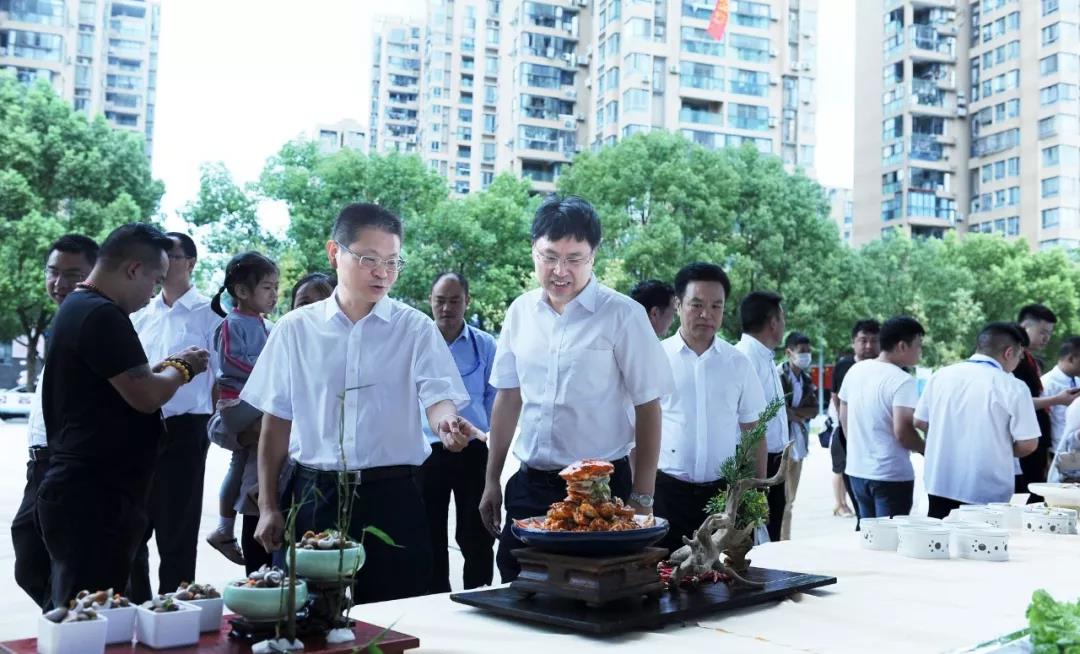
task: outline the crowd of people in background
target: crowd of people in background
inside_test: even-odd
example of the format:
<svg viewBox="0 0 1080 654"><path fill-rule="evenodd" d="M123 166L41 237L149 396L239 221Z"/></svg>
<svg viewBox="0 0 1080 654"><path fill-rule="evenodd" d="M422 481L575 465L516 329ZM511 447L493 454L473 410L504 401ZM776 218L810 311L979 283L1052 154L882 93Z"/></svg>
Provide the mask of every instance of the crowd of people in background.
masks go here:
<svg viewBox="0 0 1080 654"><path fill-rule="evenodd" d="M325 256L334 276L315 271L295 282L278 323L268 321L280 298L277 263L254 251L233 256L213 299L200 294L191 281L200 253L190 236L139 223L119 227L100 244L74 233L60 238L46 251L45 286L59 308L48 334L45 364L29 423L29 464L24 499L12 524L16 582L44 609L65 604L81 588L124 588L136 603L194 578L207 450L211 442L232 452L219 495L219 522L206 538L211 546L250 571L272 561L285 542L283 511L296 506L295 532L345 526L355 538L369 525L388 533L396 545L368 539L366 564L357 575L354 600L366 602L450 591L448 512L453 497L466 589L512 580L519 574L512 520L542 515L566 493L561 468L590 457L614 463L611 491L638 511L666 518L671 528L661 544L674 550L703 523L710 499L727 486L719 469L772 401L785 405L768 423L755 461L759 477L776 475L787 452L786 476L768 491L768 519L761 540L789 539L803 459L809 454L821 380L812 374L813 341L788 325L781 295L757 289L735 300L728 274L715 262L688 262L671 281L640 281L627 296L599 283L592 269L603 236L597 213L581 198L549 198L538 208L530 230L537 287L512 301L497 337L467 323L470 283L460 271L445 271L432 280L429 315L389 296L402 268L402 220L377 204L349 204L330 225ZM912 454L923 455L930 516L941 517L964 503L1004 502L1055 472L1051 462L1079 451L1080 337L1065 337L1054 367L1046 371L1037 356L1051 341L1057 316L1035 303L1021 309L1016 322L992 322L981 329L971 358L936 371L920 394L915 376L927 330L911 316L859 320L851 330L851 352L834 365L827 427L821 441L831 454L836 514L868 518L908 514L916 496ZM728 315L736 315L741 338L732 345L718 335ZM153 536L160 554L156 591L150 581L148 543ZM511 445L520 465L504 487L501 477ZM339 525L340 503L348 504L351 524Z"/></svg>

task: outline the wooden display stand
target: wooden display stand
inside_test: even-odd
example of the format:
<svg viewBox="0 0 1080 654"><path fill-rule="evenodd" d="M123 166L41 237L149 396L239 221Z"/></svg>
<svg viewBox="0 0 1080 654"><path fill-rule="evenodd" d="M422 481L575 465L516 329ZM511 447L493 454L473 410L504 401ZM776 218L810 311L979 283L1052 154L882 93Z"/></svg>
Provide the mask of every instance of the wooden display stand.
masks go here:
<svg viewBox="0 0 1080 654"><path fill-rule="evenodd" d="M610 556L577 556L544 552L534 548L525 548L512 551L521 568L520 576L510 584L510 588L525 597L531 597L538 593L561 598L584 601L588 606L596 607L619 599L659 595L663 588L656 566L667 556L667 549L651 547L633 554Z"/></svg>
<svg viewBox="0 0 1080 654"><path fill-rule="evenodd" d="M229 639L227 635L233 627L228 620L234 616L228 615L223 618L220 630L216 632L203 632L197 645L169 649L170 654L249 654L251 650L250 643ZM357 621L354 627L356 639L347 643L327 644L323 638L309 637L302 639L306 648L299 654L348 654L355 648L369 642L385 629L381 627ZM398 654L419 647L419 638L393 631L387 631L377 645L386 654ZM37 638L0 642L0 653L9 654L37 654ZM108 654L116 654L137 652L144 653L159 651L140 644L118 644L107 646L104 651Z"/></svg>

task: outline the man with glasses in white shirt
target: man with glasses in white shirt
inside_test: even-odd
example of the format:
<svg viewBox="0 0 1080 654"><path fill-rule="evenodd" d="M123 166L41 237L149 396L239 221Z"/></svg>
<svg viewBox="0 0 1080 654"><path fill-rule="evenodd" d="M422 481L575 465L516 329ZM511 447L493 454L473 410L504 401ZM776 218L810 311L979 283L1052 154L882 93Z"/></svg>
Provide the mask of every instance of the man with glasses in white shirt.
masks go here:
<svg viewBox="0 0 1080 654"><path fill-rule="evenodd" d="M48 468L49 453L42 406L43 380L39 374L28 417L29 460L27 466L27 480L22 501L11 523L11 528L14 558L14 577L17 584L43 609L51 608L50 560L36 517L37 490ZM95 241L81 234L66 234L55 241L50 247L46 258L45 285L47 294L59 307L76 286L87 278L96 261L99 248Z"/></svg>
<svg viewBox="0 0 1080 654"><path fill-rule="evenodd" d="M1014 488L1014 457L1025 457L1038 447L1040 431L1028 386L1012 374L1023 358L1029 342L1026 332L1015 323L990 323L979 333L976 353L967 360L941 369L929 380L915 408L913 425L926 433L924 482L929 498L928 516L942 519L960 505L1010 501Z"/></svg>
<svg viewBox="0 0 1080 654"><path fill-rule="evenodd" d="M610 483L613 496L626 500L640 512L651 511L660 441L660 398L674 389L670 367L642 306L632 299L600 284L593 274L593 260L601 239L601 225L594 208L582 199L551 197L537 209L531 228L535 272L540 288L524 293L511 304L503 324L490 382L498 390L493 410L486 484L480 508L485 525L501 540L496 560L503 582L514 580L521 570L511 551L523 546L510 532L512 520L544 515L551 503L564 499L567 487L557 472L579 459L594 458L613 462L615 469ZM522 467L506 484L506 524L501 526L503 495L499 479L520 417L521 432L514 452ZM628 455L634 448L633 472Z"/></svg>
<svg viewBox="0 0 1080 654"><path fill-rule="evenodd" d="M662 346L674 373L675 390L662 400L662 442L656 485L655 513L669 521L670 530L659 545L673 551L683 545L683 537L690 537L707 516L706 507L710 499L728 484L720 477L720 464L733 455L743 432L754 428L765 405L761 384L751 363L744 355L716 335L722 324L726 300L730 292L730 280L719 266L708 263L692 263L680 270L675 277L675 305L680 324L677 334L664 340ZM766 468L766 449L763 441L756 454L758 477L764 477Z"/></svg>
<svg viewBox="0 0 1080 654"><path fill-rule="evenodd" d="M368 559L357 574L352 596L358 604L422 595L429 586L432 563L431 544L425 510L415 475L431 451L421 427L421 408L447 451L460 453L479 432L456 412L471 401L444 338L430 317L387 296L405 263L401 256L403 227L398 216L375 204L352 204L345 207L335 221L327 249L330 265L337 271L338 283L333 296L289 312L275 325L240 397L264 413L258 455L260 520L254 537L270 552L282 547L285 524L281 511L297 506L295 532L338 528L339 473L345 468L351 505L350 537L360 539L368 525L383 530L399 547L393 547L369 536L364 540ZM279 488L278 478L287 455L296 463L288 482Z"/></svg>
<svg viewBox="0 0 1080 654"><path fill-rule="evenodd" d="M785 314L781 305L782 299L778 294L764 291L755 291L745 296L740 305L740 316L743 333L735 347L750 360L758 376L767 405L778 398L783 401L784 395L773 352L783 342L786 326ZM786 413L782 410L768 423L765 440L768 453L767 460L767 473L770 477L779 471L783 451L790 439ZM780 540L786 496L785 484L781 483L768 488L769 517L767 527L770 540L776 541Z"/></svg>
<svg viewBox="0 0 1080 654"><path fill-rule="evenodd" d="M179 389L161 409L166 425L160 444L159 458L147 506L149 526L133 565L128 592L133 602L146 602L156 593L173 592L180 584L195 578L198 535L201 518L205 466L208 447L207 424L214 409L215 361L214 333L222 319L210 307L210 300L194 288L191 277L199 259L196 244L187 234L170 231L167 235L174 245L168 253L169 267L159 294L145 307L130 317L149 360L156 361L193 346L212 353L209 371L201 373ZM151 589L148 544L151 536L155 537L160 559L157 590Z"/></svg>

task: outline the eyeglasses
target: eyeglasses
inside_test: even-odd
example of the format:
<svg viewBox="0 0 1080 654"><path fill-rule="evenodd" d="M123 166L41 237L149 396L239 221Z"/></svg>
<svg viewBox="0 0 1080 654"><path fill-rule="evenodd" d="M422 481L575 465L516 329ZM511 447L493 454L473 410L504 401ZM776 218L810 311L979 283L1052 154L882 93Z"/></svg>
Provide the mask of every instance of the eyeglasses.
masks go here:
<svg viewBox="0 0 1080 654"><path fill-rule="evenodd" d="M568 268L577 268L587 263L593 259L592 255L583 257L579 256L573 256L565 258L544 254L534 250L534 257L537 262L545 266L551 267L555 267L561 263Z"/></svg>
<svg viewBox="0 0 1080 654"><path fill-rule="evenodd" d="M88 274L81 271L71 271L73 270L62 271L46 266L45 273L46 278L52 280L61 280L69 284L76 284L85 280Z"/></svg>
<svg viewBox="0 0 1080 654"><path fill-rule="evenodd" d="M365 255L360 255L353 251L346 245L340 242L335 241L339 247L356 259L361 267L368 270L373 270L381 266L388 272L393 273L399 272L405 267L406 263L405 259L397 258L383 259L376 257Z"/></svg>

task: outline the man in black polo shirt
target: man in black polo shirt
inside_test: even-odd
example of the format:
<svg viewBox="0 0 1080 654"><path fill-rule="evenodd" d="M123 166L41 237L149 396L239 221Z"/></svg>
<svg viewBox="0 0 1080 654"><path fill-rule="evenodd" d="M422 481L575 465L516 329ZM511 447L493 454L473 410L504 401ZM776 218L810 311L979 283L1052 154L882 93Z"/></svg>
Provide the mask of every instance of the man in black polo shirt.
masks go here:
<svg viewBox="0 0 1080 654"><path fill-rule="evenodd" d="M87 280L65 300L54 321L52 336L47 348L44 377L43 408L51 463L37 494L37 517L51 560L52 602L62 607L81 589L125 588L135 552L146 527L146 497L153 471L162 424L160 409L179 387L207 368L208 352L193 347L150 367L128 315L146 305L167 271L171 240L151 225L139 224L124 225L110 233Z"/></svg>
<svg viewBox="0 0 1080 654"><path fill-rule="evenodd" d="M15 560L14 575L16 583L43 609L51 608L51 590L49 580L50 558L41 536L36 517L36 501L38 488L48 468L48 449L42 410L43 381L39 378L31 406L28 421L29 460L27 466L27 480L22 501L11 523L12 542ZM45 263L45 284L47 295L60 306L77 285L86 279L97 258L98 244L90 238L79 234L66 234L58 239L50 246Z"/></svg>

